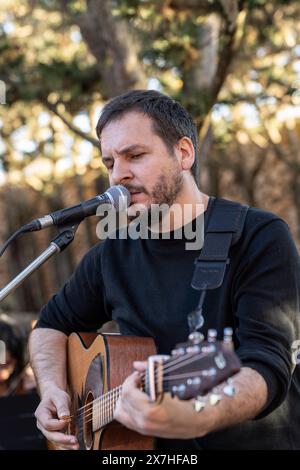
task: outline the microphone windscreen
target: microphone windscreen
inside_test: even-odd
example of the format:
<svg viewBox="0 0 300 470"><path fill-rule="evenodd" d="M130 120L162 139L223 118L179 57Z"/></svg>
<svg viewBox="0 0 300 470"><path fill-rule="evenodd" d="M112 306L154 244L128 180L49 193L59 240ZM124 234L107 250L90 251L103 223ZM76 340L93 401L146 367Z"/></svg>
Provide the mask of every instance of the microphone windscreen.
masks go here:
<svg viewBox="0 0 300 470"><path fill-rule="evenodd" d="M131 200L131 196L129 191L124 186L120 185L116 185L111 187L110 187L106 192L109 196L115 210L118 211L124 211L130 204Z"/></svg>

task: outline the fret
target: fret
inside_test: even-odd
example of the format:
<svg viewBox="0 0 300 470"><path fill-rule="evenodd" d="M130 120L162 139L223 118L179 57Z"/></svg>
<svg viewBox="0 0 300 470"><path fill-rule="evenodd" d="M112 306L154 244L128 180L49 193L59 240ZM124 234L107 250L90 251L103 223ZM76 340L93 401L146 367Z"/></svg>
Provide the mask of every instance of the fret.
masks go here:
<svg viewBox="0 0 300 470"><path fill-rule="evenodd" d="M92 402L93 424L93 430L94 432L100 429L114 420L114 413L116 405L121 393L121 386L113 389L108 392L100 397L99 397Z"/></svg>

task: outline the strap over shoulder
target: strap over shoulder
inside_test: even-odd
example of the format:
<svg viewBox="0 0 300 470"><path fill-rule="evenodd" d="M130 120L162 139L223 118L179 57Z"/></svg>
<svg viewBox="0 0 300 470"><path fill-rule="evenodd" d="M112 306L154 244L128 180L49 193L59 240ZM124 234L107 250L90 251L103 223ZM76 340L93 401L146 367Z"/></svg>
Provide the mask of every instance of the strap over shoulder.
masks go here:
<svg viewBox="0 0 300 470"><path fill-rule="evenodd" d="M216 198L213 203L212 210L205 233L204 244L200 255L195 261L195 269L191 285L194 289L201 290L214 289L220 287L223 282L227 265L230 262L229 255L230 248L237 243L242 234L247 213L250 206L223 199Z"/></svg>

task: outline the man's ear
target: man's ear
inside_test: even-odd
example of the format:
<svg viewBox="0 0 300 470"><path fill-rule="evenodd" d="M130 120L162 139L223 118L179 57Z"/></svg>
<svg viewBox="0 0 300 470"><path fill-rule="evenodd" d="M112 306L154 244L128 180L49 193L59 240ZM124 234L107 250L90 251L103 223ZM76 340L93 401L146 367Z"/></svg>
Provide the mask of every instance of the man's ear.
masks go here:
<svg viewBox="0 0 300 470"><path fill-rule="evenodd" d="M195 158L195 152L194 147L192 141L189 137L183 137L177 142L176 147L176 153L177 153L182 170L190 170L194 162Z"/></svg>

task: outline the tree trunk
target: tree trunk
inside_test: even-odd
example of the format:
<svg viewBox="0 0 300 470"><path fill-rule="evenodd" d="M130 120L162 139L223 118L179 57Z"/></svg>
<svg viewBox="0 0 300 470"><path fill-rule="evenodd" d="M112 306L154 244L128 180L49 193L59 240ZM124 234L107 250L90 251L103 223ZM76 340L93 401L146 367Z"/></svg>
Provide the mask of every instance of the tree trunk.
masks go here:
<svg viewBox="0 0 300 470"><path fill-rule="evenodd" d="M147 81L139 60L136 46L137 42L136 38L133 38L129 30L129 26L126 21L116 18L112 12L114 3L110 0L91 0L87 2L87 11L79 17L78 22L82 35L98 64L103 83L103 95L107 99L133 88L142 88L146 87Z"/></svg>

